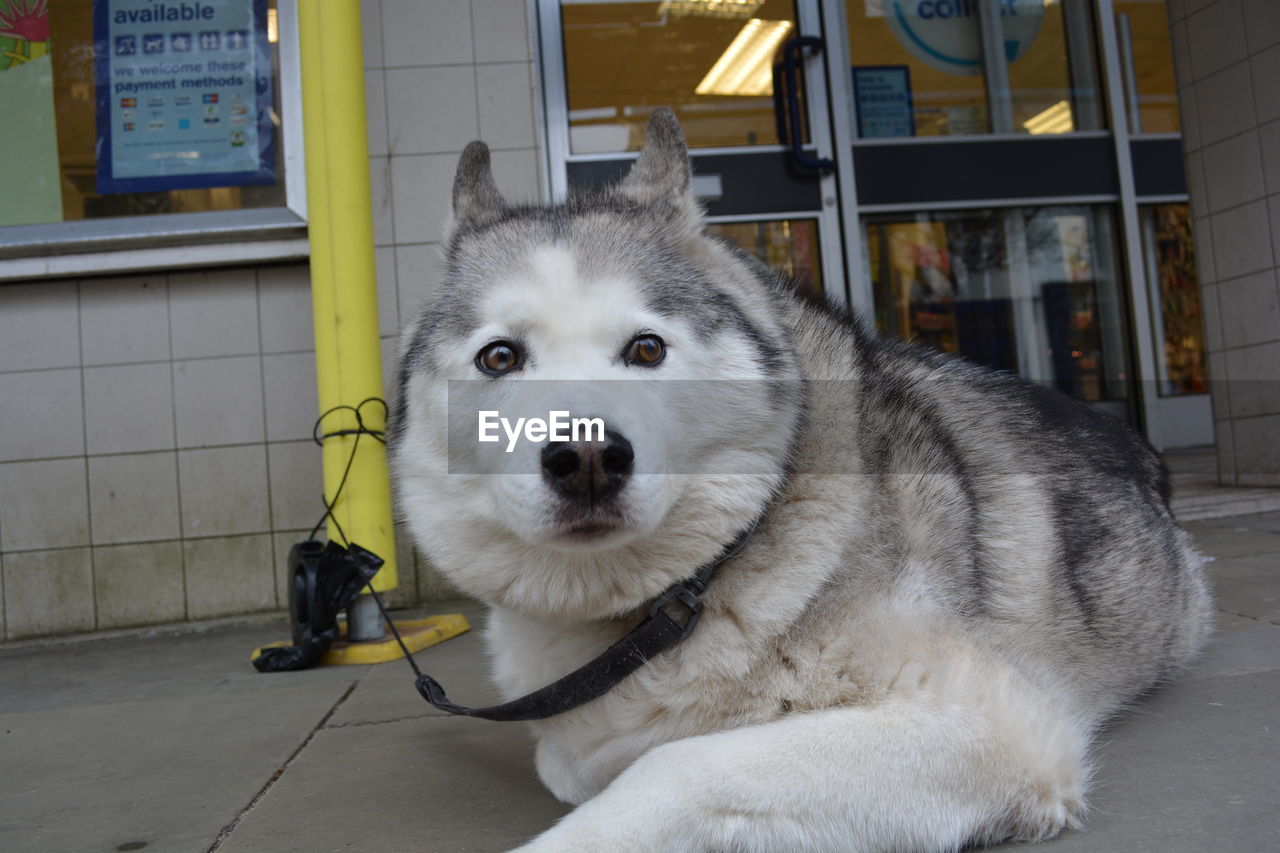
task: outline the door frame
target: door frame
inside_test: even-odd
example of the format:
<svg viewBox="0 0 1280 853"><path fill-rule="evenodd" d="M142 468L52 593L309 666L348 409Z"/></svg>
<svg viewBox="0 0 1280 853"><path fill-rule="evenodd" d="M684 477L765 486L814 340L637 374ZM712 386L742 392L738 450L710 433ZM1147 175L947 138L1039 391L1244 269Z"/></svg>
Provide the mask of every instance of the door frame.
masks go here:
<svg viewBox="0 0 1280 853"><path fill-rule="evenodd" d="M547 143L545 166L551 201L562 201L568 194L570 165L590 169L594 163L604 172L616 171L620 163L633 161L639 152L614 152L598 154L573 154L570 147L565 61L559 0L532 0L538 35L537 42L538 74L542 90L542 107ZM841 181L849 177L839 170L816 177L818 205L812 209L778 210L757 213L726 211L706 217L708 224L791 219L816 219L824 295L839 307L850 306L849 277L846 268L846 231L841 216ZM827 63L824 56L804 53L803 75L810 142L803 149L819 158L836 159L835 128L839 123L828 108L833 99L826 76ZM823 36L823 8L833 5L816 0L794 0L796 11L796 36ZM786 155L789 147L779 144L764 145L696 148L689 150L696 163L699 158L742 157L765 154Z"/></svg>
<svg viewBox="0 0 1280 853"><path fill-rule="evenodd" d="M863 217L867 214L1062 204L1106 204L1116 212L1118 265L1125 293L1131 368L1140 380L1133 383L1133 409L1142 429L1156 449L1212 443L1214 436L1209 394L1160 397L1158 380L1162 344L1152 302L1139 209L1141 205L1188 201L1182 169L1166 177L1152 173L1150 162L1168 162L1180 144L1180 134L1131 133L1122 53L1112 0L1093 0L1094 23L1091 34L1096 50L1099 98L1109 130L1087 130L1055 137L1030 137L1012 132L975 136L862 140L854 135L854 97L844 1L796 0L797 35L818 35L826 41L821 56L806 55L804 68L811 141L805 149L836 162L836 169L819 180L820 206L817 210L773 211L764 214L708 216L708 222L800 218L817 220L826 296L862 318L874 317L874 298L864 250ZM1050 187L1034 193L963 194L933 199L859 201L856 159L964 156L964 146L986 146L1019 156L1042 156L1052 150L1074 160L1108 161L1104 173L1094 175L1096 186L1061 193ZM547 147L544 163L551 200L562 200L568 192L568 164L632 160L636 153L571 155L559 0L531 0L538 37L537 63ZM786 152L785 145L698 149L691 150L694 157ZM983 28L984 45L999 34L989 26ZM977 0L982 7L995 8L997 0Z"/></svg>

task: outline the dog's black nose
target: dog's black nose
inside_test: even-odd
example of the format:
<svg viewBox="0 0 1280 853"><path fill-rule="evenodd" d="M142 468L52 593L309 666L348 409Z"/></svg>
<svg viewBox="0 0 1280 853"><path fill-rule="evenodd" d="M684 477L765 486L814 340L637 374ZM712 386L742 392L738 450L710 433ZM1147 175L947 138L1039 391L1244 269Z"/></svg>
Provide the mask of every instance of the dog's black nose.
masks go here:
<svg viewBox="0 0 1280 853"><path fill-rule="evenodd" d="M541 459L544 478L565 497L594 503L611 497L621 490L634 465L634 452L630 443L624 436L612 431L606 431L604 441L551 442L542 450Z"/></svg>

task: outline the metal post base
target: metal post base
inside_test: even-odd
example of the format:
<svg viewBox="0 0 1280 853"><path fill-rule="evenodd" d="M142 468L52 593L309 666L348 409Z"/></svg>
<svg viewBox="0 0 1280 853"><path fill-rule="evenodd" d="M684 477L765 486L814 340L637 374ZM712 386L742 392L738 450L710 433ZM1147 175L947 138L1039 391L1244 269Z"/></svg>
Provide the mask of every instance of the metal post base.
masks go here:
<svg viewBox="0 0 1280 853"><path fill-rule="evenodd" d="M361 594L347 609L347 630L348 640L353 642L379 640L386 636L386 629L379 608L371 595Z"/></svg>

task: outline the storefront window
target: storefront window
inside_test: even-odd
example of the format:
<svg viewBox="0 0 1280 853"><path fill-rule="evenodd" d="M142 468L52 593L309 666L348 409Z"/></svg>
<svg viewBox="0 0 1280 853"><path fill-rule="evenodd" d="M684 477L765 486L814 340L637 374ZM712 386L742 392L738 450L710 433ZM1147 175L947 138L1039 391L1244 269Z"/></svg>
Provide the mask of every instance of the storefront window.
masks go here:
<svg viewBox="0 0 1280 853"><path fill-rule="evenodd" d="M816 295L823 293L823 286L820 261L818 224L815 219L784 219L710 224L709 230L728 238L755 256L767 265L791 277L803 291Z"/></svg>
<svg viewBox="0 0 1280 853"><path fill-rule="evenodd" d="M878 330L966 357L981 364L1018 373L1090 402L1128 400L1125 320L1116 264L1115 231L1109 209L1089 206L1056 206L876 217L865 222L866 243Z"/></svg>
<svg viewBox="0 0 1280 853"><path fill-rule="evenodd" d="M278 83L277 19L274 0L203 0L198 4L160 4L142 0L0 0L0 113L10 118L0 124L0 177L6 190L0 196L0 226L41 224L114 217L284 206L285 200Z"/></svg>
<svg viewBox="0 0 1280 853"><path fill-rule="evenodd" d="M1115 0L1114 5L1131 132L1136 133L1176 133L1181 131L1166 4L1163 0Z"/></svg>
<svg viewBox="0 0 1280 853"><path fill-rule="evenodd" d="M1204 330L1199 289L1196 272L1190 210L1187 204L1150 205L1141 209L1146 257L1159 376L1159 392L1163 397L1208 392Z"/></svg>
<svg viewBox="0 0 1280 853"><path fill-rule="evenodd" d="M654 107L669 106L676 110L691 148L778 143L773 97L772 70L777 47L796 35L795 4L789 0L669 0L662 2L590 2L563 0L561 9L571 153L577 154L639 150L647 121Z"/></svg>
<svg viewBox="0 0 1280 853"><path fill-rule="evenodd" d="M854 89L856 132L860 138L961 135L995 133L1055 134L1100 128L1091 22L1087 5L1056 0L845 0ZM988 80L980 15L982 8L989 8L1001 16L998 37L1002 54L1001 80Z"/></svg>

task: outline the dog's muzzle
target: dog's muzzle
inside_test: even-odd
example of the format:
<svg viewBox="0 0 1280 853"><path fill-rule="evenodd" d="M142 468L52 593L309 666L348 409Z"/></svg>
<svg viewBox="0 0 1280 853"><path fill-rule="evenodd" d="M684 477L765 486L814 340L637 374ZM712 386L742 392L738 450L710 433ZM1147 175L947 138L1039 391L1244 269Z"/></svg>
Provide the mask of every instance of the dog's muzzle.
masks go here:
<svg viewBox="0 0 1280 853"><path fill-rule="evenodd" d="M592 506L610 500L622 490L634 469L634 453L631 443L619 433L607 430L602 441L552 442L542 449L541 463L544 480L559 494L569 500Z"/></svg>

